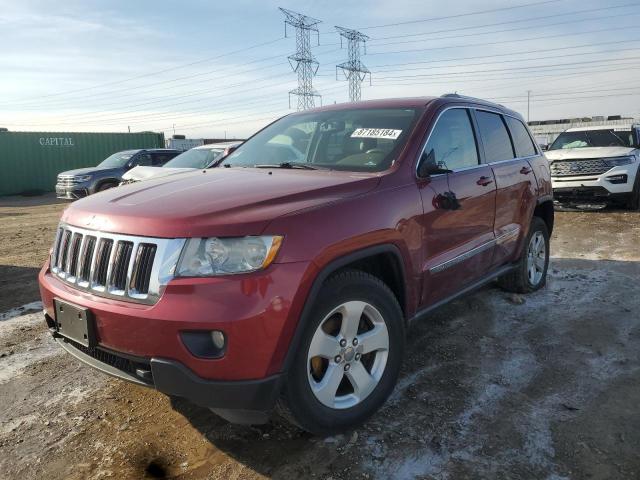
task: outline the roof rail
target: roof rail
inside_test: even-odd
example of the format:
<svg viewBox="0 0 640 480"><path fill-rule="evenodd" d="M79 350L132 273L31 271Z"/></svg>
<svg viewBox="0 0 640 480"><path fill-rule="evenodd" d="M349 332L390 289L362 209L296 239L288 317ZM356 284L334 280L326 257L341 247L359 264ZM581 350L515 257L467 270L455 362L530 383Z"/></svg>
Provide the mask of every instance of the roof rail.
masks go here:
<svg viewBox="0 0 640 480"><path fill-rule="evenodd" d="M499 103L489 101L476 97L461 95L457 93L448 93L441 95L441 98L456 98L470 100L479 101L485 103L487 103L500 106L501 107L505 107L501 104L497 104Z"/></svg>

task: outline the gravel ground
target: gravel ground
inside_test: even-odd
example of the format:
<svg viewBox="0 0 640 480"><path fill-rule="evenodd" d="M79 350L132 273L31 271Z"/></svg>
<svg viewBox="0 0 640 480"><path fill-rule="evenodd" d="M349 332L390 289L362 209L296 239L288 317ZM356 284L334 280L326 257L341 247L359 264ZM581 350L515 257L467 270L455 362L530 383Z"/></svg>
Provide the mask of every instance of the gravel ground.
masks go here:
<svg viewBox="0 0 640 480"><path fill-rule="evenodd" d="M60 478L83 479L126 478L235 479L275 478L376 479L519 479L636 479L640 477L640 290L640 213L616 211L557 213L548 287L530 296L509 295L492 285L442 308L411 328L406 359L399 384L386 406L366 425L348 434L322 439L305 434L277 419L257 429L230 425L207 411L182 401L173 402L156 392L100 375L60 351L48 336L38 309L36 274L49 249L62 205L47 197L36 199L0 199L0 442L0 478L13 479Z"/></svg>

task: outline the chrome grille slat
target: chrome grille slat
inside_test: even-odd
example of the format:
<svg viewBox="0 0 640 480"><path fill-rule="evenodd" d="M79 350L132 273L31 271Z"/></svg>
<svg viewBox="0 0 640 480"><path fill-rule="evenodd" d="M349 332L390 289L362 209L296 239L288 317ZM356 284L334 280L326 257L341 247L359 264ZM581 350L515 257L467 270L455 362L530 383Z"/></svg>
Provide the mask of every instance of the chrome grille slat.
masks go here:
<svg viewBox="0 0 640 480"><path fill-rule="evenodd" d="M57 266L61 241L64 231L62 228L58 228L56 235L51 262L52 266Z"/></svg>
<svg viewBox="0 0 640 480"><path fill-rule="evenodd" d="M95 274L92 283L92 288L96 289L105 288L108 276L109 266L111 261L114 241L108 238L102 238L98 246L95 263Z"/></svg>
<svg viewBox="0 0 640 480"><path fill-rule="evenodd" d="M77 266L77 260L79 245L83 235L79 233L75 233L71 236L68 248L67 258L65 266L65 270L70 280L75 279Z"/></svg>
<svg viewBox="0 0 640 480"><path fill-rule="evenodd" d="M96 237L91 235L84 235L85 243L83 247L82 254L82 263L80 267L80 271L78 275L78 282L89 284L91 276L91 271L93 259L96 243Z"/></svg>
<svg viewBox="0 0 640 480"><path fill-rule="evenodd" d="M51 257L51 272L64 282L79 290L87 291L96 295L140 303L153 304L159 299L164 287L173 276L173 270L186 239L150 238L108 233L80 228L61 223L55 239Z"/></svg>
<svg viewBox="0 0 640 480"><path fill-rule="evenodd" d="M69 243L72 233L72 232L66 229L62 236L60 248L58 254L58 261L57 265L59 269L60 269L62 273L66 273L65 270L66 262L68 255Z"/></svg>
<svg viewBox="0 0 640 480"><path fill-rule="evenodd" d="M112 270L110 274L108 283L109 287L116 291L124 291L126 287L127 272L131 257L133 243L129 241L119 241L115 250L115 258L112 266Z"/></svg>

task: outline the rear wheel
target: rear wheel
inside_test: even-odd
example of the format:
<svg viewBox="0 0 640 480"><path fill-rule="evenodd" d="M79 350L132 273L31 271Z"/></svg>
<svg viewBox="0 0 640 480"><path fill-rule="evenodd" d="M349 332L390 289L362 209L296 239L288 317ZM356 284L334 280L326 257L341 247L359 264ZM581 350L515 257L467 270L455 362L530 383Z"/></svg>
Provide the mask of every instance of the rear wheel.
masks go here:
<svg viewBox="0 0 640 480"><path fill-rule="evenodd" d="M329 279L323 287L313 307L313 315L306 327L292 366L289 371L284 393L279 406L286 417L302 428L318 435L333 434L363 422L381 406L394 388L398 376L404 350L404 325L402 312L394 295L386 285L376 277L360 271L345 271Z"/></svg>
<svg viewBox="0 0 640 480"><path fill-rule="evenodd" d="M640 167L636 173L636 175L633 190L627 202L627 208L634 210L640 210Z"/></svg>
<svg viewBox="0 0 640 480"><path fill-rule="evenodd" d="M545 285L549 261L549 233L545 222L539 217L533 217L522 254L516 266L512 271L498 279L499 285L504 289L511 292L522 293L527 293L535 291L541 288Z"/></svg>

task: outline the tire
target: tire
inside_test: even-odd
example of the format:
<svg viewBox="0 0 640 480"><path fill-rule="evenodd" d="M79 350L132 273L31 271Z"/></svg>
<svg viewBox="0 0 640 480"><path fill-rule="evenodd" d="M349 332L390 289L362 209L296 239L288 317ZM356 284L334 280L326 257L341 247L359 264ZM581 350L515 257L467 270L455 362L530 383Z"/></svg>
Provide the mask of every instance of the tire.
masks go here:
<svg viewBox="0 0 640 480"><path fill-rule="evenodd" d="M537 290L543 287L546 283L546 279L549 262L549 254L550 250L548 229L545 222L539 217L534 216L527 237L526 237L522 254L513 270L498 279L498 283L500 287L507 291L517 293L529 293ZM529 256L530 252L542 260L538 265L535 276L530 274L530 269ZM544 242L544 252L543 256L535 255L535 248L532 241L533 238L540 239Z"/></svg>
<svg viewBox="0 0 640 480"><path fill-rule="evenodd" d="M379 278L361 271L346 270L331 277L325 281L314 304L287 375L283 393L276 408L285 418L303 429L320 436L331 435L361 424L381 407L391 393L397 381L403 357L405 341L403 313L394 294ZM358 319L354 322L347 322L346 318ZM314 356L317 350L323 355ZM333 384L337 388L331 393ZM364 350L374 349L368 353Z"/></svg>
<svg viewBox="0 0 640 480"><path fill-rule="evenodd" d="M110 182L108 182L100 185L96 191L99 192L101 192L114 187L118 185Z"/></svg>
<svg viewBox="0 0 640 480"><path fill-rule="evenodd" d="M633 190L628 201L626 205L628 209L635 211L640 210L640 167L636 173L636 175Z"/></svg>

